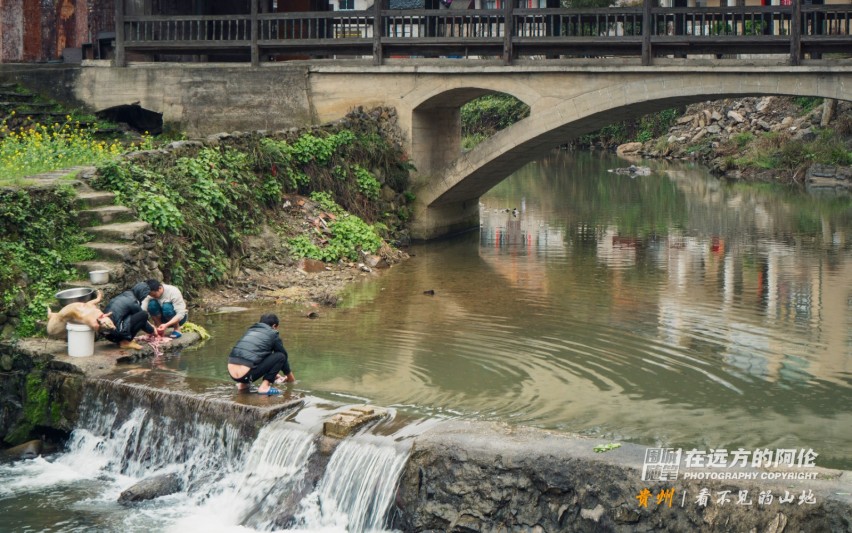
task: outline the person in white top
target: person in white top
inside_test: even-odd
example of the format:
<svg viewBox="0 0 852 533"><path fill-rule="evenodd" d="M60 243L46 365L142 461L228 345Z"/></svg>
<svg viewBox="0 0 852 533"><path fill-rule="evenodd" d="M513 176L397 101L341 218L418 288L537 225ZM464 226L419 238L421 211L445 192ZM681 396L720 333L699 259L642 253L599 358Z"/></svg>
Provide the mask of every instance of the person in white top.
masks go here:
<svg viewBox="0 0 852 533"><path fill-rule="evenodd" d="M173 338L181 337L180 327L187 321L188 316L187 307L181 292L177 287L163 283L155 278L146 281L150 290L149 294L142 303L142 308L147 310L156 328L157 335L164 336L167 329L171 327L173 331L169 336Z"/></svg>

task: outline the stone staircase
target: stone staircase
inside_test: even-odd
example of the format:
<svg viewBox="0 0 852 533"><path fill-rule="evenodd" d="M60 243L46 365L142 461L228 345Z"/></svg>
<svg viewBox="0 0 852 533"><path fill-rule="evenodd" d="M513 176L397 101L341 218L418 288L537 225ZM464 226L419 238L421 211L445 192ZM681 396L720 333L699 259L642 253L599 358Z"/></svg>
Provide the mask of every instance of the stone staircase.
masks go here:
<svg viewBox="0 0 852 533"><path fill-rule="evenodd" d="M135 283L150 278L163 278L157 264L156 244L150 224L137 220L133 209L115 204L115 195L110 192L93 190L86 182L94 175L94 168L84 168L78 174L77 196L75 201L81 227L92 236L92 240L84 245L95 253L95 259L74 263L79 277L64 283L63 288L90 287L103 290L105 297L109 298L127 289ZM88 273L94 270L108 270L109 283L94 285L89 281Z"/></svg>

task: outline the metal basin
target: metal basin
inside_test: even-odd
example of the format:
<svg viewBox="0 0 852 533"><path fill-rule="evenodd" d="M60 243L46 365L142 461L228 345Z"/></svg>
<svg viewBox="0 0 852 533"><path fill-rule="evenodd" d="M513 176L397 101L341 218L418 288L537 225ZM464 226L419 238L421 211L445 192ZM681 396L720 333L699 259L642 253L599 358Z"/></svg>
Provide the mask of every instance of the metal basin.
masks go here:
<svg viewBox="0 0 852 533"><path fill-rule="evenodd" d="M59 302L63 307L71 303L78 302L88 302L96 297L95 289L83 287L68 289L58 292L55 296Z"/></svg>

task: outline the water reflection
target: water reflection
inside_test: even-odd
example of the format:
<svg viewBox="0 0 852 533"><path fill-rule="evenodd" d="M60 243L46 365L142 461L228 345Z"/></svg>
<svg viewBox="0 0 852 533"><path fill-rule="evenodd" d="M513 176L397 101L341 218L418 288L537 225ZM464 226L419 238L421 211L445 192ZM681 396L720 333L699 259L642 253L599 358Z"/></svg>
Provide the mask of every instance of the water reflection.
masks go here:
<svg viewBox="0 0 852 533"><path fill-rule="evenodd" d="M482 231L456 239L414 247L415 257L375 281L354 286L339 309L323 311L320 320L305 320L301 309L282 309L284 338L300 381L296 388L345 402L357 399L429 416L482 418L682 447L811 447L821 454L817 462L824 466L852 466L852 253L846 236L852 229L852 211L847 200L816 199L760 187L725 185L697 168L659 166L651 176L630 177L606 172L624 163L606 155L559 153L526 167L481 199ZM184 353L179 364L190 374L224 377L224 356L247 325L260 316L257 309L244 314L210 317L206 325L215 334L214 342L195 353Z"/></svg>

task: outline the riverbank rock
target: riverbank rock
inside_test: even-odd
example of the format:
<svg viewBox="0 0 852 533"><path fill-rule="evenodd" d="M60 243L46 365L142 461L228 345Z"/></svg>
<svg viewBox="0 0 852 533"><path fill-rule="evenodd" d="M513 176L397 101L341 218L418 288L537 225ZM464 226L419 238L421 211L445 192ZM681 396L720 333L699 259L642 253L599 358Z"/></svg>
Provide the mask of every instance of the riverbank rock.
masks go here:
<svg viewBox="0 0 852 533"><path fill-rule="evenodd" d="M144 479L122 492L118 499L119 503L126 504L153 499L178 492L182 489L182 480L175 474L166 474Z"/></svg>
<svg viewBox="0 0 852 533"><path fill-rule="evenodd" d="M818 135L817 126L825 127L832 125L840 135L848 137L852 134L852 102L839 102L827 99L821 104L809 109L801 107L794 98L768 96L710 101L688 106L681 118L677 119L665 135L645 143L640 151L643 156L701 160L711 162L711 169L718 174L725 174L729 170L726 158L730 158L731 146L745 146L754 139L772 133L777 136L775 142L781 144L794 140L813 141Z"/></svg>
<svg viewBox="0 0 852 533"><path fill-rule="evenodd" d="M41 440L32 440L5 450L3 452L4 457L10 460L32 459L41 455L55 451L55 446L48 444Z"/></svg>
<svg viewBox="0 0 852 533"><path fill-rule="evenodd" d="M643 144L639 142L632 142L619 145L616 150L617 155L621 156L632 155L637 155L643 148Z"/></svg>

